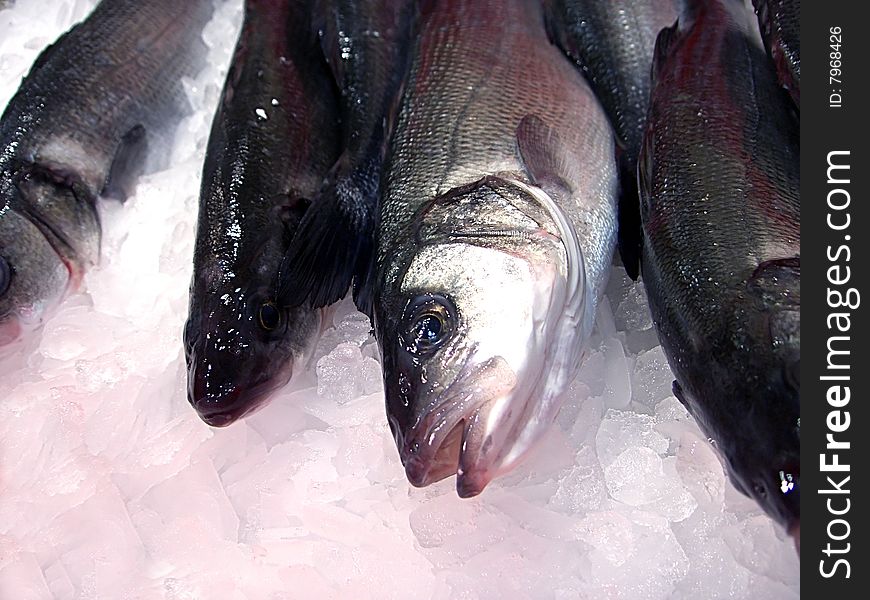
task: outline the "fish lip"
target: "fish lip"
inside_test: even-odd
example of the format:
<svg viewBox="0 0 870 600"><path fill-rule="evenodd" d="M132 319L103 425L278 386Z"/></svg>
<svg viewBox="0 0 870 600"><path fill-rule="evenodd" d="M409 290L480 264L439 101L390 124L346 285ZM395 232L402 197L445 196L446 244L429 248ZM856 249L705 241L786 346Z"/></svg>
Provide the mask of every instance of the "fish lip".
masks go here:
<svg viewBox="0 0 870 600"><path fill-rule="evenodd" d="M407 479L415 487L423 487L446 478L456 473L460 462L462 442L464 438L466 415L460 415L458 419L442 419L437 427L425 437L430 439L443 429L448 432L440 436L436 444L430 444L424 454L411 450L416 442L412 442L407 452L403 457L404 466Z"/></svg>

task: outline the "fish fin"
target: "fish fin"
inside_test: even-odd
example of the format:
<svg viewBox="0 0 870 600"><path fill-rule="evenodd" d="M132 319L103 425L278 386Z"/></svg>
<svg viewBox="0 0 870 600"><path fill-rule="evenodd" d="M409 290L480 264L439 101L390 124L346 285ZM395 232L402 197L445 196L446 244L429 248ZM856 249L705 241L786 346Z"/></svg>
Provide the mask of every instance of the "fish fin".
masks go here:
<svg viewBox="0 0 870 600"><path fill-rule="evenodd" d="M145 128L140 124L129 130L122 138L115 153L106 182L101 192L101 196L123 201L130 197L135 189L136 180L143 170L148 147L148 141Z"/></svg>
<svg viewBox="0 0 870 600"><path fill-rule="evenodd" d="M566 159L563 143L557 130L546 123L541 117L532 114L523 117L516 129L516 143L519 156L532 183L558 199L575 192L570 182L579 180L573 172L574 168Z"/></svg>
<svg viewBox="0 0 870 600"><path fill-rule="evenodd" d="M661 30L656 38L652 61L650 87L651 94L655 87L661 71L671 52L671 48L675 40L678 36L678 31L681 20L670 26Z"/></svg>
<svg viewBox="0 0 870 600"><path fill-rule="evenodd" d="M283 263L279 283L279 301L286 306L298 306L308 299L315 309L337 301L345 296L356 274L367 266L373 245L372 222L379 178L379 174L363 167L349 171L345 159L340 159L332 171L320 193L306 212L290 244Z"/></svg>
<svg viewBox="0 0 870 600"><path fill-rule="evenodd" d="M764 302L765 306L773 308L800 309L800 256L791 257L766 261L759 264L747 281L747 288Z"/></svg>
<svg viewBox="0 0 870 600"><path fill-rule="evenodd" d="M359 311L368 316L371 321L373 318L373 299L374 295L375 261L375 255L373 251L368 253L368 259L365 263L364 268L360 269L354 281L353 292L354 303Z"/></svg>

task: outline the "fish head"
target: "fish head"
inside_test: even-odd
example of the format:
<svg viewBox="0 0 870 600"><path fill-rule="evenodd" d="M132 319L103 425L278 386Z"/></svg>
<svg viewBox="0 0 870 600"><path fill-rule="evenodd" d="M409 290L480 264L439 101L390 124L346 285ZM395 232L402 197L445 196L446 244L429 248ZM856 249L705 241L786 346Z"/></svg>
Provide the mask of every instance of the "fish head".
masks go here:
<svg viewBox="0 0 870 600"><path fill-rule="evenodd" d="M245 272L239 275L216 268L195 274L191 292L191 307L184 331L184 345L188 371L188 400L205 422L216 427L226 426L261 407L271 392L287 383L320 325L320 312L309 307L283 307L276 304L274 279L263 273Z"/></svg>
<svg viewBox="0 0 870 600"><path fill-rule="evenodd" d="M675 384L674 390L702 427L715 442L725 460L730 479L737 489L754 500L770 516L784 527L799 547L800 517L800 275L799 257L762 263L748 279L747 293L734 300L732 316L719 350L699 352L702 377L694 377L694 389L687 379L685 385Z"/></svg>
<svg viewBox="0 0 870 600"><path fill-rule="evenodd" d="M70 284L70 272L66 264L40 229L26 216L0 197L0 347L8 346L19 340L28 332L41 326L47 312L63 298Z"/></svg>
<svg viewBox="0 0 870 600"><path fill-rule="evenodd" d="M782 382L769 380L761 385L756 396L748 398L752 406L769 403L744 416L739 444L723 443L722 447L730 479L737 489L754 500L768 515L783 526L799 549L800 535L800 438L799 391L793 388L790 374L783 374Z"/></svg>
<svg viewBox="0 0 870 600"><path fill-rule="evenodd" d="M543 191L522 181L491 176L441 195L422 210L405 245L409 252L397 252L391 267L398 276L387 275L375 300L375 325L382 352L388 418L409 481L418 488L457 473L457 493L464 498L479 494L493 478L513 467L551 425L560 405L561 395L579 365L582 342L586 333L585 272L575 231Z"/></svg>

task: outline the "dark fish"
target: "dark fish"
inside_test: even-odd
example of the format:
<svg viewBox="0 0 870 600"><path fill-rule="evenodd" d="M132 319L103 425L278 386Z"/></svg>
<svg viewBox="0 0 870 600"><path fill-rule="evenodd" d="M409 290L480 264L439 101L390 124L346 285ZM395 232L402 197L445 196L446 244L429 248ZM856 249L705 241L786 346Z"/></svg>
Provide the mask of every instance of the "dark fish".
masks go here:
<svg viewBox="0 0 870 600"><path fill-rule="evenodd" d="M309 298L315 306L325 306L343 298L356 274L358 280L368 269L372 247L374 212L379 198L381 174L402 84L406 76L418 4L413 0L323 0L318 4L323 48L341 92L341 105L344 135L342 155L332 170L315 204L305 216L288 253L288 260L282 272L281 301L294 306Z"/></svg>
<svg viewBox="0 0 870 600"><path fill-rule="evenodd" d="M180 78L196 74L205 47L199 34L212 15L212 0L179 1L175 0L103 0L85 21L70 30L40 55L0 119L0 345L16 340L22 332L40 326L48 309L77 288L85 271L98 261L101 231L96 203L99 196L125 197L142 169L147 148L168 143L174 125L187 106Z"/></svg>
<svg viewBox="0 0 870 600"><path fill-rule="evenodd" d="M309 22L310 3L302 0L248 0L245 5L245 19L210 135L203 172L188 319L184 335L188 371L188 399L206 423L224 427L261 405L272 390L288 382L295 364L320 327L320 312L306 304L286 310L276 302L277 277L281 261L304 213L340 152L337 93Z"/></svg>
<svg viewBox="0 0 870 600"><path fill-rule="evenodd" d="M779 87L772 64L764 52L752 11L740 0L691 1L676 27L663 31L657 41L653 90L639 173L644 239L642 270L656 329L676 378L674 391L723 454L734 486L751 497L799 540L800 462L799 415L800 285L799 126L787 94Z"/></svg>
<svg viewBox="0 0 870 600"><path fill-rule="evenodd" d="M612 131L602 109L578 71L548 41L538 0L447 0L422 4L421 29L393 140L384 199L379 211L374 284L374 323L382 354L388 418L410 483L420 487L456 473L458 495L468 497L480 493L491 479L513 467L552 424L567 384L576 373L613 255L615 240L616 172Z"/></svg>
<svg viewBox="0 0 870 600"><path fill-rule="evenodd" d="M799 108L800 102L800 0L752 0L757 12L763 38L766 46L775 64L780 83L789 91L795 103Z"/></svg>
<svg viewBox="0 0 870 600"><path fill-rule="evenodd" d="M674 0L545 0L548 14L548 27L555 41L584 73L608 115L620 141L618 150L621 186L619 209L620 253L627 270L633 278L637 278L640 246L640 224L636 183L636 169L646 118L650 86L650 73L656 36L660 30L673 24L678 16Z"/></svg>

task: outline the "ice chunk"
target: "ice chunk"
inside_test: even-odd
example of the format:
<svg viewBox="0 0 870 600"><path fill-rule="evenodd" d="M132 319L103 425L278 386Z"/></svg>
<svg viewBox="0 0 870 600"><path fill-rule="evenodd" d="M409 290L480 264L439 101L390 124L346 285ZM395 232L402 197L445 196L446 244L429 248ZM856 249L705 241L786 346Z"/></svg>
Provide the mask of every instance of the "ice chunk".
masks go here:
<svg viewBox="0 0 870 600"><path fill-rule="evenodd" d="M606 497L604 474L595 456L589 447L583 447L577 456L577 463L560 477L557 489L550 500L549 505L557 510L571 514L576 514L600 508Z"/></svg>
<svg viewBox="0 0 870 600"><path fill-rule="evenodd" d="M682 480L689 490L699 503L710 505L712 510L720 511L724 503L724 491L726 484L726 479L720 462L708 441L690 432L685 432L681 438L677 454L676 468Z"/></svg>
<svg viewBox="0 0 870 600"><path fill-rule="evenodd" d="M629 600L640 599L663 599L671 597L677 584L684 578L689 570L690 562L687 554L681 546L663 518L641 511L632 511L624 514L626 518L610 515L602 515L609 523L599 522L590 538L597 546L590 556L590 578L598 588L598 598L605 594L609 597ZM606 543L612 543L624 552L618 553ZM642 562L633 559L640 556L646 557Z"/></svg>
<svg viewBox="0 0 870 600"><path fill-rule="evenodd" d="M627 287L625 298L618 305L615 314L615 319L617 327L621 330L628 331L641 331L651 328L653 324L647 302L646 292L642 281L638 280Z"/></svg>
<svg viewBox="0 0 870 600"><path fill-rule="evenodd" d="M633 506L637 506L655 501L661 497L663 490L660 484L663 474L661 457L652 449L645 447L630 447L617 456L604 470L607 485L609 492L614 499Z"/></svg>
<svg viewBox="0 0 870 600"><path fill-rule="evenodd" d="M19 551L15 553L9 558L4 551L4 559L0 561L0 591L15 592L15 598L25 600L49 600L54 597L45 579L37 556L32 553ZM0 538L0 550L9 544Z"/></svg>
<svg viewBox="0 0 870 600"><path fill-rule="evenodd" d="M639 355L635 363L632 386L635 401L650 407L655 406L659 401L672 394L672 383L674 379L663 351L660 346Z"/></svg>
<svg viewBox="0 0 870 600"><path fill-rule="evenodd" d="M607 406L614 408L626 408L631 400L631 381L628 363L621 342L615 338L609 338L604 342L605 364L604 374L605 378L605 388L603 396Z"/></svg>
<svg viewBox="0 0 870 600"><path fill-rule="evenodd" d="M651 416L633 412L608 409L599 427L595 440L595 447L602 465L605 469L621 454L630 447L643 446L648 448L655 454L663 454L668 451L669 441L655 429L655 419Z"/></svg>
<svg viewBox="0 0 870 600"><path fill-rule="evenodd" d="M382 385L382 378L380 364L372 358L362 356L359 346L351 342L340 343L332 352L319 360L316 367L318 380L317 393L321 396L327 396L340 404L358 397L379 391Z"/></svg>

